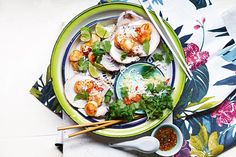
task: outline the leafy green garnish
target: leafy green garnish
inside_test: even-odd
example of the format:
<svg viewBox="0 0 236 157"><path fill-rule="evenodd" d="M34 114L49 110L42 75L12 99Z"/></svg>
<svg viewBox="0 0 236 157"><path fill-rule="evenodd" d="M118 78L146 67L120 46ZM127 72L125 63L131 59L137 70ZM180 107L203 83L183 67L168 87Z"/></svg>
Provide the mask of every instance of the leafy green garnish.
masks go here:
<svg viewBox="0 0 236 157"><path fill-rule="evenodd" d="M82 58L78 61L78 71L85 73L88 69L89 63L89 61L85 60Z"/></svg>
<svg viewBox="0 0 236 157"><path fill-rule="evenodd" d="M111 48L111 44L110 41L106 40L104 41L103 42L103 48L105 52L109 52Z"/></svg>
<svg viewBox="0 0 236 157"><path fill-rule="evenodd" d="M172 94L173 88L170 86L168 86L163 82L157 85L151 84L151 83L147 85L146 92L148 94L143 94L141 100L137 103L133 102L129 105L124 104L123 100L118 100L110 104L108 113L106 114L106 118L107 120L114 119L121 119L130 121L133 120L135 113L136 110L143 110L146 114L149 120L150 119L157 119L163 116L163 114L164 110L169 109L171 110L173 108L172 103L173 102L171 94ZM121 90L121 93L123 98L127 96L128 96L128 88L124 86Z"/></svg>
<svg viewBox="0 0 236 157"><path fill-rule="evenodd" d="M164 59L163 55L158 53L155 53L153 56L154 62L159 61L163 61Z"/></svg>
<svg viewBox="0 0 236 157"><path fill-rule="evenodd" d="M102 61L102 56L107 52L102 48L101 47L101 43L97 41L97 42L94 43L92 47L92 51L96 59L96 62L99 63L100 63L101 59Z"/></svg>
<svg viewBox="0 0 236 157"><path fill-rule="evenodd" d="M74 101L81 99L84 100L88 100L89 96L89 93L87 91L83 90L81 90L80 93L79 93L74 97Z"/></svg>
<svg viewBox="0 0 236 157"><path fill-rule="evenodd" d="M163 55L164 53L165 55L165 61L168 65L169 64L173 61L173 56L170 50L166 44L162 43L160 47L161 50Z"/></svg>
<svg viewBox="0 0 236 157"><path fill-rule="evenodd" d="M152 96L143 95L142 98L139 103L140 103L141 109L144 110L147 115L148 119L157 119L163 116L163 110L167 109L171 109L173 108L172 103L173 101L171 96L173 89L171 86L168 86L164 84L164 82L155 86L154 84L148 84L147 87L146 91L152 93Z"/></svg>
<svg viewBox="0 0 236 157"><path fill-rule="evenodd" d="M142 77L146 79L150 77L150 75L151 77L154 71L155 71L155 67L150 65L146 66L143 66L141 72Z"/></svg>
<svg viewBox="0 0 236 157"><path fill-rule="evenodd" d="M129 91L128 87L122 87L121 90L121 94L122 98L127 97L128 97L128 91Z"/></svg>
<svg viewBox="0 0 236 157"><path fill-rule="evenodd" d="M155 53L153 56L154 62L158 61L162 61L165 60L165 63L170 64L173 60L174 59L172 54L170 50L166 44L162 42L160 44L160 51L156 52Z"/></svg>
<svg viewBox="0 0 236 157"><path fill-rule="evenodd" d="M107 113L105 118L106 120L117 119L121 119L129 121L132 121L134 119L135 111L139 108L139 104L138 103L134 103L130 105L128 105L124 104L122 100L118 100L114 102L113 102L109 105L109 109L108 113Z"/></svg>
<svg viewBox="0 0 236 157"><path fill-rule="evenodd" d="M110 89L106 92L104 102L107 103L109 103L113 94L113 93Z"/></svg>
<svg viewBox="0 0 236 157"><path fill-rule="evenodd" d="M121 61L122 61L127 57L127 53L123 52L121 54Z"/></svg>
<svg viewBox="0 0 236 157"><path fill-rule="evenodd" d="M149 40L145 40L142 45L143 47L143 49L147 55L149 53L150 45L150 41Z"/></svg>

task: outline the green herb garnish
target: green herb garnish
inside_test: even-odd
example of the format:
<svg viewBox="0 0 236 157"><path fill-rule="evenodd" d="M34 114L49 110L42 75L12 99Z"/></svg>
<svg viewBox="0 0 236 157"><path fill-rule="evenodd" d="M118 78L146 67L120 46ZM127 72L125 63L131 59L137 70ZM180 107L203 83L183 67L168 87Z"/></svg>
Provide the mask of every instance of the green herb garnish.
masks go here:
<svg viewBox="0 0 236 157"><path fill-rule="evenodd" d="M111 45L110 41L106 40L107 41L103 41L103 48L105 52L110 52L111 46Z"/></svg>
<svg viewBox="0 0 236 157"><path fill-rule="evenodd" d="M147 55L149 53L150 45L150 41L149 40L145 40L142 45L143 47L143 49Z"/></svg>
<svg viewBox="0 0 236 157"><path fill-rule="evenodd" d="M152 75L155 71L156 67L148 65L149 66L143 66L141 72L142 77L146 79L150 77L151 75L152 77Z"/></svg>
<svg viewBox="0 0 236 157"><path fill-rule="evenodd" d="M82 58L78 61L78 71L85 73L88 69L89 63L89 61L85 60Z"/></svg>
<svg viewBox="0 0 236 157"><path fill-rule="evenodd" d="M144 110L147 115L148 119L157 119L163 116L163 110L167 109L171 109L173 108L172 103L173 102L171 94L172 94L173 88L170 86L165 85L165 83L163 82L157 85L152 84L148 84L147 87L146 91L149 92L151 92L152 96L143 95L142 98L139 103L140 103L141 109Z"/></svg>
<svg viewBox="0 0 236 157"><path fill-rule="evenodd" d="M158 53L155 53L153 56L154 62L159 61L163 61L164 59L163 55Z"/></svg>
<svg viewBox="0 0 236 157"><path fill-rule="evenodd" d="M121 61L122 61L127 57L127 53L123 52L121 54Z"/></svg>
<svg viewBox="0 0 236 157"><path fill-rule="evenodd" d="M121 94L122 98L127 97L128 97L128 91L129 91L128 87L122 87L121 90Z"/></svg>
<svg viewBox="0 0 236 157"><path fill-rule="evenodd" d="M161 44L160 48L163 55L164 53L165 56L165 61L168 65L169 64L173 61L173 56L170 50L166 44L162 43Z"/></svg>
<svg viewBox="0 0 236 157"><path fill-rule="evenodd" d="M107 103L109 103L113 94L113 93L110 89L106 92L104 102Z"/></svg>
<svg viewBox="0 0 236 157"><path fill-rule="evenodd" d="M80 93L79 93L74 97L74 101L81 99L84 100L88 100L89 96L89 93L87 91L83 90L81 90Z"/></svg>
<svg viewBox="0 0 236 157"><path fill-rule="evenodd" d="M101 43L97 41L97 42L94 43L92 47L92 51L96 59L96 62L99 63L101 62L102 58L102 56L107 52L102 48L101 47Z"/></svg>
<svg viewBox="0 0 236 157"><path fill-rule="evenodd" d="M109 109L108 113L107 113L105 118L106 120L117 119L121 119L129 121L132 121L134 119L135 111L139 108L139 104L138 103L134 103L130 105L128 105L124 104L122 100L118 100L114 102L113 102L109 105Z"/></svg>

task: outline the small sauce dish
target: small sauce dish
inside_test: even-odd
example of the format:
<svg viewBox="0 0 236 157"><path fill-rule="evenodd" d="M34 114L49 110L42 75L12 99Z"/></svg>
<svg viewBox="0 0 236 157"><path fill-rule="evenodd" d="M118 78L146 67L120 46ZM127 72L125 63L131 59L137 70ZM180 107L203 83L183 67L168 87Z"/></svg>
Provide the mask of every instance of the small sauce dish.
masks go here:
<svg viewBox="0 0 236 157"><path fill-rule="evenodd" d="M172 124L163 124L154 129L151 136L155 137L159 140L160 144L160 146L159 150L156 151L156 154L163 156L172 156L179 152L180 148L181 149L183 142L183 136L180 130L176 125Z"/></svg>

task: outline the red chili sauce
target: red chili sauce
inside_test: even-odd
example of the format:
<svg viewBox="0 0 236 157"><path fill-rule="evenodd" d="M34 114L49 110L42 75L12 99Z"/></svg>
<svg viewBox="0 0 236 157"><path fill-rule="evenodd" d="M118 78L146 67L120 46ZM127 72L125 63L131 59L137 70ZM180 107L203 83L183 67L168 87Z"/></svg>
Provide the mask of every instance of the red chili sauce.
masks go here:
<svg viewBox="0 0 236 157"><path fill-rule="evenodd" d="M176 133L172 128L168 127L162 127L164 128L160 128L157 132L155 136L159 141L160 143L160 150L165 151L172 149L176 144L177 142L177 137Z"/></svg>

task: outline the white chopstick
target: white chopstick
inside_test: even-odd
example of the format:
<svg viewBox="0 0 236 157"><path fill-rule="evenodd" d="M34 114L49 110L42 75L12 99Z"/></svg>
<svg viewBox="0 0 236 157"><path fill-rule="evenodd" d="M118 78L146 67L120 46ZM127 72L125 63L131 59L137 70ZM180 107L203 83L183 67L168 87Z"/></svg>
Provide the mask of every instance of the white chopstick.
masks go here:
<svg viewBox="0 0 236 157"><path fill-rule="evenodd" d="M161 30L164 29L165 25L162 20L160 16L159 18L159 16L155 11L156 16L161 23L162 27L158 26L155 21L152 17L152 16L149 11L145 6L145 4L141 1L143 0L139 0L140 3L143 7L145 11L149 17L153 24L160 34L161 36L164 40L167 45L170 49L172 53L185 73L189 79L189 80L193 80L192 79L193 74L192 73L188 67L186 63L184 58L182 56L175 44L173 43L173 39L169 38L170 36L169 32L166 30ZM166 36L162 33L167 33L168 35ZM179 55L177 57L176 51ZM182 61L179 60L179 56L180 57ZM150 2L151 7L153 6ZM151 0L148 0L148 4L149 2ZM173 46L174 44L174 48Z"/></svg>

